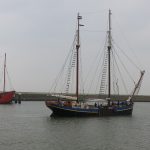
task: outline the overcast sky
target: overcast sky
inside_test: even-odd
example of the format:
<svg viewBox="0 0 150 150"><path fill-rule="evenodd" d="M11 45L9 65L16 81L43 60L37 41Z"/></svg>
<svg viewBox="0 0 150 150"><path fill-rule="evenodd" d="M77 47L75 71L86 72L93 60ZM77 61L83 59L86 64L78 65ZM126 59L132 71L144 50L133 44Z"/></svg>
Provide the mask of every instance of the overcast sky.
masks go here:
<svg viewBox="0 0 150 150"><path fill-rule="evenodd" d="M94 54L101 47L101 43L103 32L94 32L89 35L84 30L106 31L106 27L108 11L110 9L112 10L113 26L118 25L112 28L122 35L128 45L136 54L136 62L141 68L146 70L144 80L140 94L150 94L150 51L150 8L149 10L150 0L82 0L0 0L0 57L1 59L5 52L7 53L7 66L10 78L14 88L16 91L39 92L48 92L54 79L57 75L61 67L73 40L76 24L76 16L79 11L83 17L82 22L85 26L81 35L83 42L82 41L83 48L84 58L88 59L93 56L94 58ZM119 33L115 38L121 43L121 46L124 46L123 40L119 40ZM88 40L91 42L85 51L85 45Z"/></svg>

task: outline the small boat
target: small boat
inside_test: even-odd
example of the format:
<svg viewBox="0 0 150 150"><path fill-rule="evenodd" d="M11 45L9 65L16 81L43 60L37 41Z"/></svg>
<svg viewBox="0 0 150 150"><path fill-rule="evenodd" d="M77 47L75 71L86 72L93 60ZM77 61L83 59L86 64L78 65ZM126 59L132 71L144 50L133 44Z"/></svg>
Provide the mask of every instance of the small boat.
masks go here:
<svg viewBox="0 0 150 150"><path fill-rule="evenodd" d="M134 102L133 103L133 98L136 92L138 91L142 81L145 71L140 71L140 77L135 85L134 89L133 87L133 92L129 95L128 99L123 101L116 100L112 100L111 97L111 59L110 61L111 56L112 44L111 39L112 41L111 32L111 10L109 10L109 28L107 34L108 34L107 39L108 37L107 50L107 68L108 85L107 90L108 88L108 94L106 99L96 99L92 100L84 99L81 100L79 97L79 53L80 45L79 41L80 30L80 26L84 26L80 24L80 20L83 18L78 13L77 20L77 27L76 44L75 48L76 52L75 51L75 56L76 64L73 60L73 66L75 63L76 69L76 92L75 96L69 95L60 95L62 94L56 95L51 95L50 99L45 101L47 107L51 109L52 111L52 115L57 116L81 117L82 116L108 116L127 115L131 115L133 110Z"/></svg>
<svg viewBox="0 0 150 150"><path fill-rule="evenodd" d="M6 55L5 53L4 67L4 79L3 90L4 91L0 92L0 104L8 104L12 103L12 101L15 95L15 91L14 90L12 91L6 91L5 87L6 85L6 76L5 78L6 74Z"/></svg>

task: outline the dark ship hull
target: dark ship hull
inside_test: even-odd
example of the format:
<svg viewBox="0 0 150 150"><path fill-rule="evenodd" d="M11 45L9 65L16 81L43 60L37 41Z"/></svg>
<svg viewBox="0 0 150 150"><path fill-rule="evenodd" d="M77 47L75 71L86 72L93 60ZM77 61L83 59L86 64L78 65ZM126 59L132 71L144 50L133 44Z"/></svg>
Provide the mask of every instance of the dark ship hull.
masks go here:
<svg viewBox="0 0 150 150"><path fill-rule="evenodd" d="M55 103L51 101L46 101L46 106L50 109L52 110L52 114L50 115L54 116L58 116L71 117L89 117L87 116L91 117L94 116L92 117L107 116L113 116L126 115L130 115L132 114L133 106L134 105L118 106L109 106L111 107L106 106L102 107L103 106L97 107L93 107L93 105L91 109L90 107L88 108L75 107L67 106L63 106L55 102Z"/></svg>

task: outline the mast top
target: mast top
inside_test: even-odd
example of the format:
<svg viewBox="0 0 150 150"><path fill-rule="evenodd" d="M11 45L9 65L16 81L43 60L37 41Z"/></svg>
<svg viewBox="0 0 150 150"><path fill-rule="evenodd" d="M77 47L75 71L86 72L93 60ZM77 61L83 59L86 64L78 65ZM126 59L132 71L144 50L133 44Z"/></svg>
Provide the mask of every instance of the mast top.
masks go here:
<svg viewBox="0 0 150 150"><path fill-rule="evenodd" d="M79 15L79 12L77 18L78 20L83 18L82 17L82 16Z"/></svg>
<svg viewBox="0 0 150 150"><path fill-rule="evenodd" d="M108 47L112 48L111 47L111 13L112 15L110 8L109 11L109 21L108 34Z"/></svg>
<svg viewBox="0 0 150 150"><path fill-rule="evenodd" d="M78 21L78 27L80 26L84 26L84 25L79 23L79 19L80 21L82 18L82 16L78 13L77 17ZM78 28L78 29L79 29L80 28Z"/></svg>

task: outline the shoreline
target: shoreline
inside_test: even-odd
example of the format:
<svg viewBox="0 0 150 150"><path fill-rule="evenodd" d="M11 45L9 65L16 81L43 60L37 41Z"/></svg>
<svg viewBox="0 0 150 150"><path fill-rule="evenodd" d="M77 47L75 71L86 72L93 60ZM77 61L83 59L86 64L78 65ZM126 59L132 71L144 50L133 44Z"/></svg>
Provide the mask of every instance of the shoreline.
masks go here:
<svg viewBox="0 0 150 150"><path fill-rule="evenodd" d="M48 100L53 98L49 93L35 92L16 92L16 96L15 96L14 100L19 98L17 97L20 95L21 102L22 101L43 101ZM147 95L135 95L133 99L134 102L150 102L150 94L149 96ZM81 95L80 98L81 100L85 98L86 99L90 98L93 99L98 99L96 98L104 99L108 96L106 95L90 94L84 94L86 95ZM114 100L114 99L122 101L127 99L128 97L128 95L112 95L112 100ZM73 94L69 95L72 96L73 96Z"/></svg>

